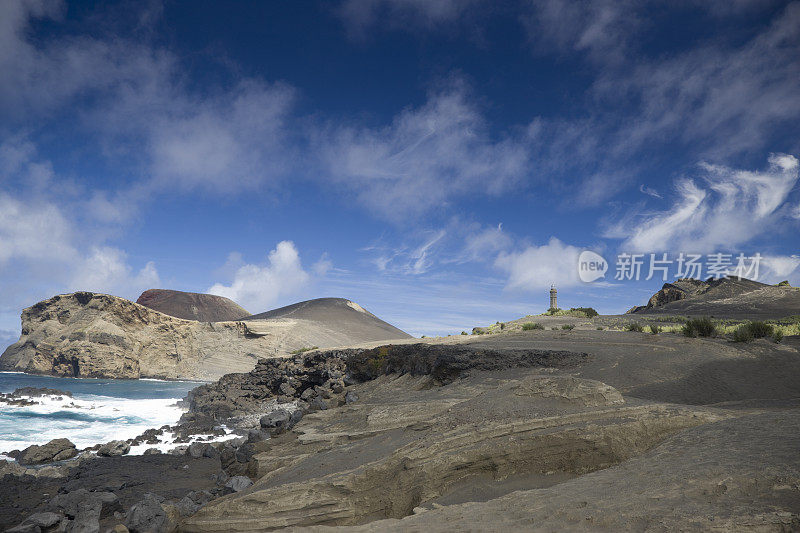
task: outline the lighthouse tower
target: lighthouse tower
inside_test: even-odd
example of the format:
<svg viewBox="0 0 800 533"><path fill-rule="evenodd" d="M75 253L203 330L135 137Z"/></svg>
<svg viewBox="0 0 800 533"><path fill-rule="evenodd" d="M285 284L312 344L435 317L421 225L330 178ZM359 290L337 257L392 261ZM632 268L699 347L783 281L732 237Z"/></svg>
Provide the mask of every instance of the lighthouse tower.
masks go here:
<svg viewBox="0 0 800 533"><path fill-rule="evenodd" d="M557 290L554 284L552 286L551 284L550 295L550 309L558 309L557 300Z"/></svg>

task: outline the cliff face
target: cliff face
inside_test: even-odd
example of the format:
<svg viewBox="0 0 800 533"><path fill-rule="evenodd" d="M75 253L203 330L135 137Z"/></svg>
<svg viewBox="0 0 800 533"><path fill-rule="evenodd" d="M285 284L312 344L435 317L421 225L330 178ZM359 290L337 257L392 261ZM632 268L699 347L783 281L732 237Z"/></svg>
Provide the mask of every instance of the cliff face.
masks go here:
<svg viewBox="0 0 800 533"><path fill-rule="evenodd" d="M276 350L268 336L258 337L249 334L246 326L240 322L197 322L175 318L121 298L103 294L80 292L50 298L24 310L22 314L22 334L19 341L7 349L0 358L0 370L11 370L50 375L80 377L193 379L212 380L231 372L246 372L252 369L259 357L275 356Z"/></svg>
<svg viewBox="0 0 800 533"><path fill-rule="evenodd" d="M174 317L204 322L215 322L240 320L250 313L228 298L220 296L163 289L150 289L143 292L138 298L136 303Z"/></svg>
<svg viewBox="0 0 800 533"><path fill-rule="evenodd" d="M0 358L0 370L24 371L28 373L76 377L194 379L206 381L215 380L228 373L247 372L253 369L258 359L285 356L296 350L317 347L325 348L352 345L370 341L397 339L408 335L368 313L352 302L344 310L325 307L325 314L300 318L279 317L244 321L202 322L177 318L115 296L86 292L51 297L22 311L22 333L19 341L7 349Z"/></svg>

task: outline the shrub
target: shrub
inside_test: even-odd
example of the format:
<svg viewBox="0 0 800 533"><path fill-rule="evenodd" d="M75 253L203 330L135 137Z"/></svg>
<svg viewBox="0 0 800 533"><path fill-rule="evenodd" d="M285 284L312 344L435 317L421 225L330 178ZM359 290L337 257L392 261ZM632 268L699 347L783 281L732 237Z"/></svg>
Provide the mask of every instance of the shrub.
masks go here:
<svg viewBox="0 0 800 533"><path fill-rule="evenodd" d="M689 319L685 324L682 329L683 334L688 337L712 337L717 335L717 328L710 318L706 317Z"/></svg>
<svg viewBox="0 0 800 533"><path fill-rule="evenodd" d="M462 331L461 334L462 335L468 335L466 331Z"/></svg>
<svg viewBox="0 0 800 533"><path fill-rule="evenodd" d="M649 326L651 334L655 335L661 332L663 330L658 325L652 324Z"/></svg>
<svg viewBox="0 0 800 533"><path fill-rule="evenodd" d="M790 286L790 284L788 280L785 280L778 283L777 286Z"/></svg>
<svg viewBox="0 0 800 533"><path fill-rule="evenodd" d="M754 340L754 336L750 328L746 325L742 325L733 331L733 342L750 342Z"/></svg>
<svg viewBox="0 0 800 533"><path fill-rule="evenodd" d="M773 338L774 342L779 343L783 340L784 335L781 329L776 329L773 334Z"/></svg>
<svg viewBox="0 0 800 533"><path fill-rule="evenodd" d="M757 321L758 322L750 322L747 326L752 333L754 338L763 338L773 335L774 329L772 325Z"/></svg>
<svg viewBox="0 0 800 533"><path fill-rule="evenodd" d="M553 315L559 312L561 310L558 308L549 308L546 314Z"/></svg>
<svg viewBox="0 0 800 533"><path fill-rule="evenodd" d="M634 322L632 323L627 324L626 329L627 331L634 332L643 332L644 329L642 325L638 323Z"/></svg>
<svg viewBox="0 0 800 533"><path fill-rule="evenodd" d="M574 329L575 326L570 324L565 324L561 326L562 331L563 330L570 330Z"/></svg>
<svg viewBox="0 0 800 533"><path fill-rule="evenodd" d="M500 323L500 329L503 330L504 330L506 325L504 324L506 323Z"/></svg>
<svg viewBox="0 0 800 533"><path fill-rule="evenodd" d="M570 311L576 311L584 313L587 318L592 318L598 316L599 314L596 310L590 307L578 307L576 308L571 308Z"/></svg>
<svg viewBox="0 0 800 533"><path fill-rule="evenodd" d="M596 329L596 330L601 331L605 329L601 326L597 326Z"/></svg>
<svg viewBox="0 0 800 533"><path fill-rule="evenodd" d="M531 323L530 322L522 324L522 329L523 331L536 330L543 330L544 326L542 324L538 323Z"/></svg>
<svg viewBox="0 0 800 533"><path fill-rule="evenodd" d="M550 330L554 330L555 331L559 329L558 327L554 326L550 328L552 329Z"/></svg>

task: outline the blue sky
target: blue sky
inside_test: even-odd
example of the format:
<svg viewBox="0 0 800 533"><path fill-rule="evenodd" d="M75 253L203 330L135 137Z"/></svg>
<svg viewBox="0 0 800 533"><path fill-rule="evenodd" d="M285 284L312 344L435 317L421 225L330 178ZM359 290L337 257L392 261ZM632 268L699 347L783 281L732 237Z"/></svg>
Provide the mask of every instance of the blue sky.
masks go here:
<svg viewBox="0 0 800 533"><path fill-rule="evenodd" d="M771 1L511 1L498 4L482 0L344 0L337 2L113 2L107 3L5 0L0 9L0 345L17 339L21 309L56 293L93 289L135 299L145 288L162 287L227 295L254 313L310 297L345 296L414 334L443 334L546 310L550 283L558 284L561 307L592 306L604 313L619 313L644 302L663 280L614 280L614 258L620 253L762 254L760 280L800 282L800 193L797 186L800 139L800 3ZM612 264L604 279L584 284L577 274L577 254L586 249L600 253Z"/></svg>

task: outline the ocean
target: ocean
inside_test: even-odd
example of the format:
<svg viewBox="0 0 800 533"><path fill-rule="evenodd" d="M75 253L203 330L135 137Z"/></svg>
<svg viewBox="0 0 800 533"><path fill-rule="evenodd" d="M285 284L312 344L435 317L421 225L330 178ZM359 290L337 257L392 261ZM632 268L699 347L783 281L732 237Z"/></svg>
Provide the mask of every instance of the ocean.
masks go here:
<svg viewBox="0 0 800 533"><path fill-rule="evenodd" d="M94 444L135 437L147 429L176 423L184 410L176 403L200 383L184 381L85 379L38 376L15 372L0 372L0 392L9 393L20 387L44 387L71 392L74 397L58 400L54 397L33 398L40 404L25 407L13 406L0 402L0 455L14 449L23 449L32 444L43 444L55 438L68 438L80 449ZM146 447L142 445L141 450L131 450L141 453Z"/></svg>

